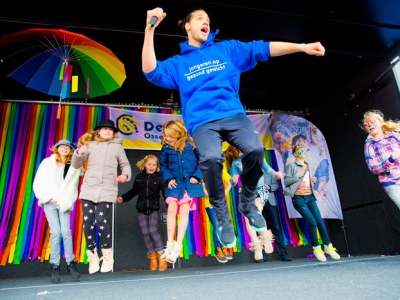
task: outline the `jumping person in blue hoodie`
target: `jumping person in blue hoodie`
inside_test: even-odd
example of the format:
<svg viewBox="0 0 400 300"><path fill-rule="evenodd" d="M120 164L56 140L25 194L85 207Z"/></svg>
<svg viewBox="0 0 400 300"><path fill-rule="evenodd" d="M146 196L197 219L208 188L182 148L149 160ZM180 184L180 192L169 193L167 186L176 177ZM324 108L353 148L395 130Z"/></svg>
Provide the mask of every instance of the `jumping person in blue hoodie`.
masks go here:
<svg viewBox="0 0 400 300"><path fill-rule="evenodd" d="M146 25L142 56L142 70L147 79L154 84L165 88L180 90L182 116L189 133L193 138L201 155L200 166L207 188L210 200L217 216L218 236L222 244L231 248L237 243L226 203L222 179L222 164L224 160L221 143L225 141L241 150L243 154L242 192L239 209L242 214L249 219L251 225L258 233L266 230L265 220L253 202L257 192L256 188L258 180L263 174L262 169L264 149L257 129L247 116L238 94L241 73L254 68L258 62L265 62L271 57L300 52L321 57L325 54L325 49L319 42L304 44L280 42L267 42L261 41L243 42L232 40L213 43L218 31L210 33L210 20L203 8L192 11L178 24L187 35L187 40L181 43L181 55L176 55L163 61L157 61L154 48L154 30L166 16L160 7L147 11L147 25L153 17L159 18L154 26Z"/></svg>

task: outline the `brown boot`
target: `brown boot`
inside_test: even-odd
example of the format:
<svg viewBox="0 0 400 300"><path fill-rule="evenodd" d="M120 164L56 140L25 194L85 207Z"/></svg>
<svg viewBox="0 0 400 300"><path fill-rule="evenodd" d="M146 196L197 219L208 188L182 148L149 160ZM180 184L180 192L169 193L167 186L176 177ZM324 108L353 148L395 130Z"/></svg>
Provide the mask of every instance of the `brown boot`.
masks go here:
<svg viewBox="0 0 400 300"><path fill-rule="evenodd" d="M147 253L147 256L150 261L150 271L154 271L157 270L157 252L158 251L154 250L153 251L151 254Z"/></svg>
<svg viewBox="0 0 400 300"><path fill-rule="evenodd" d="M161 255L164 254L165 250L164 250L162 254L158 254L160 253L156 252L157 253L158 265L158 270L161 272L166 270L167 268L167 264L166 260L161 259Z"/></svg>

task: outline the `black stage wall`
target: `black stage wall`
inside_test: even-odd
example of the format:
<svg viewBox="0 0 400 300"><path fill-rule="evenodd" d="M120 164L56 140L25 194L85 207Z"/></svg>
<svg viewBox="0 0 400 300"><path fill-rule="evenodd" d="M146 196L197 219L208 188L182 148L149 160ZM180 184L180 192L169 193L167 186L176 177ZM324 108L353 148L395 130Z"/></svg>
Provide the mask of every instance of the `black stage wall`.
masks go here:
<svg viewBox="0 0 400 300"><path fill-rule="evenodd" d="M364 142L367 136L366 132L359 127L364 113L371 109L378 109L382 111L386 118L400 119L400 100L399 91L392 70L388 68L388 64L378 63L370 66L355 76L353 80L345 86L341 87L328 99L321 100L321 105L311 112L309 120L315 124L322 132L326 138L336 179L344 217L344 229L346 234L349 251L352 255L376 253L385 254L396 251L400 253L400 212L396 205L390 200L379 183L378 176L371 173L366 164L363 150ZM341 223L336 220L329 220L330 233L336 247L343 253L346 246Z"/></svg>

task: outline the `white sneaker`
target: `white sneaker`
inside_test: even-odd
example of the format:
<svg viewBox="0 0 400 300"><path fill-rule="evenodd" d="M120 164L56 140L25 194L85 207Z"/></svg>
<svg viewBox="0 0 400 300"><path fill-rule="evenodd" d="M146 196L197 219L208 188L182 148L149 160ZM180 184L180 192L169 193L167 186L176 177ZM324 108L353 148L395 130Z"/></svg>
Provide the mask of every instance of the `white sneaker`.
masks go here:
<svg viewBox="0 0 400 300"><path fill-rule="evenodd" d="M333 247L331 243L328 245L324 245L324 247L325 253L326 253L331 256L332 259L339 260L341 258L339 254L336 251L337 249Z"/></svg>
<svg viewBox="0 0 400 300"><path fill-rule="evenodd" d="M324 262L326 261L326 258L324 252L321 248L321 246L316 246L318 247L313 247L313 252L316 257L319 261Z"/></svg>

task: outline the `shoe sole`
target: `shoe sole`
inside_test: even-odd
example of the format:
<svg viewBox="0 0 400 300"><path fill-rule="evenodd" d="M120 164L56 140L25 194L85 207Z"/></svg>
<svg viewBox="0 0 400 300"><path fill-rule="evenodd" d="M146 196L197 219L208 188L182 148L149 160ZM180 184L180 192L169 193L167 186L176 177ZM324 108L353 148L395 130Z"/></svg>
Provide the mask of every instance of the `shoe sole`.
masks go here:
<svg viewBox="0 0 400 300"><path fill-rule="evenodd" d="M79 279L81 275L80 274L78 275L72 275L71 273L72 278L75 279Z"/></svg>
<svg viewBox="0 0 400 300"><path fill-rule="evenodd" d="M97 269L93 270L89 270L89 274L93 274L99 271L100 269L100 265Z"/></svg>
<svg viewBox="0 0 400 300"><path fill-rule="evenodd" d="M246 217L249 221L249 223L250 227L254 229L257 232L261 232L268 229L266 228L265 223L265 219L263 218L261 213L260 212L258 213L264 220L264 225L261 227L257 227L253 225L251 220L253 219L249 217L248 218L247 214L245 214L242 210L240 206L238 207L240 208L238 208L241 214Z"/></svg>
<svg viewBox="0 0 400 300"><path fill-rule="evenodd" d="M231 248L235 246L236 244L236 236L233 241L234 242L232 242L228 244L227 244L222 241L221 240L218 234L217 235L219 240L222 245L223 245L227 248Z"/></svg>
<svg viewBox="0 0 400 300"><path fill-rule="evenodd" d="M227 260L221 260L216 257L217 261L221 263L226 263L229 261Z"/></svg>

